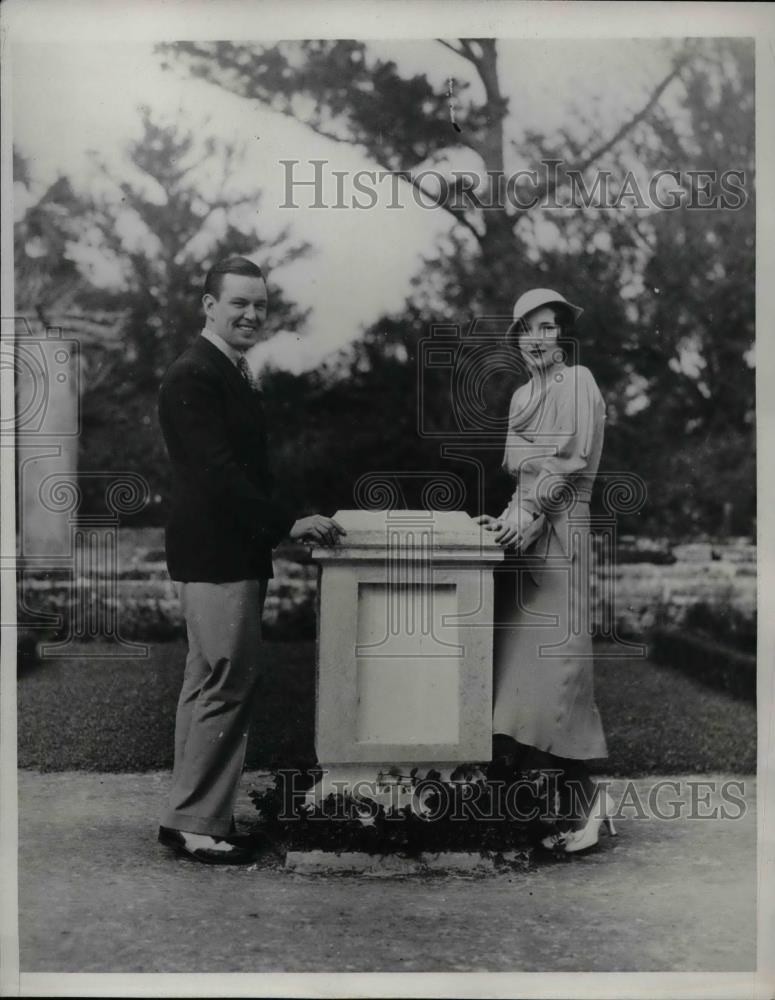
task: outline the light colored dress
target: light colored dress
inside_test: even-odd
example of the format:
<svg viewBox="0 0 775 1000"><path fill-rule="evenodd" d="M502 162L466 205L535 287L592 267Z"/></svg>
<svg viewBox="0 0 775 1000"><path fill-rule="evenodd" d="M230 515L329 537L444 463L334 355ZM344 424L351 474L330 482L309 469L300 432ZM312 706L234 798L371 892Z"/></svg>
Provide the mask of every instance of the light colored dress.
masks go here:
<svg viewBox="0 0 775 1000"><path fill-rule="evenodd" d="M502 573L495 627L493 732L509 735L519 742L561 757L585 759L607 757L606 740L594 698L590 600L591 545L589 500L603 445L605 405L592 373L586 367L557 364L535 376L512 396L503 468L516 479L516 491L501 518L529 523L537 515L536 533L523 552L506 559L513 572Z"/></svg>

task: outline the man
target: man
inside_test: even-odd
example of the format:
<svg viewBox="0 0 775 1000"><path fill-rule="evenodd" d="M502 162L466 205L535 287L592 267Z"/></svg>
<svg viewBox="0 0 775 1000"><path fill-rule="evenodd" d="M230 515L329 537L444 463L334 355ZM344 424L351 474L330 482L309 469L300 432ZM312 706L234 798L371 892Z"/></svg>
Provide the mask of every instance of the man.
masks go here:
<svg viewBox="0 0 775 1000"><path fill-rule="evenodd" d="M173 472L171 507L166 533L166 551L169 573L177 588L187 626L188 656L176 716L174 767L169 801L159 832L159 840L186 857L207 863L243 864L254 859L258 845L236 835L232 810L243 765L260 663L261 616L268 580L273 576L271 550L285 536L333 545L344 531L333 519L318 514L296 520L273 494L268 459L262 396L248 367L244 352L262 339L268 304L266 286L261 269L245 257L231 256L217 263L206 276L202 300L207 321L201 335L167 370L159 390L159 417Z"/></svg>

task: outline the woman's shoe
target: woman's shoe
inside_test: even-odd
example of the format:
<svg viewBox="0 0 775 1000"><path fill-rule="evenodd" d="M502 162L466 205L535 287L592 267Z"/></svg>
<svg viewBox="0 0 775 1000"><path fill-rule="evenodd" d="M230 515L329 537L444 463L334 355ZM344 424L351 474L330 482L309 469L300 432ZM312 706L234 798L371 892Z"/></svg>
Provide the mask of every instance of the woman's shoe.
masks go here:
<svg viewBox="0 0 775 1000"><path fill-rule="evenodd" d="M554 832L544 837L540 842L545 849L556 852L564 852L564 846L567 836L570 831L564 832Z"/></svg>
<svg viewBox="0 0 775 1000"><path fill-rule="evenodd" d="M564 843L563 853L577 853L597 845L601 828L604 824L610 836L616 836L616 831L611 817L616 808L610 795L606 790L605 794L604 807L593 808L592 812L583 828L573 831L569 831L563 835Z"/></svg>

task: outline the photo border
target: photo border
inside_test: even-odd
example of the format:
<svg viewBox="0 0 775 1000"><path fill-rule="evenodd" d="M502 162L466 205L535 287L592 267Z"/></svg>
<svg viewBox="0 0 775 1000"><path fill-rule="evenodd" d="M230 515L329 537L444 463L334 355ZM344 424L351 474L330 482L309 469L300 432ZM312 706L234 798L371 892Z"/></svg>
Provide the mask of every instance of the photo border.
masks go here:
<svg viewBox="0 0 775 1000"><path fill-rule="evenodd" d="M2 40L2 306L0 316L13 317L11 130L13 47L24 42L117 41L235 38L271 40L301 38L418 39L466 36L543 39L592 39L731 36L756 38L757 285L758 605L763 612L775 593L775 468L766 458L772 454L775 431L775 337L775 283L765 277L775 275L775 117L775 9L764 3L678 3L508 2L484 0L474 4L460 0L376 3L371 0L330 0L325 5L295 0L249 2L180 0L174 4L142 2L101 3L97 0L7 0L0 9ZM759 742L758 799L758 970L756 974L588 973L150 974L146 975L19 973L18 944L15 632L10 626L2 629L0 798L1 878L0 992L10 996L227 996L542 997L770 997L775 981L775 953L765 942L775 940L775 843L771 818L775 809L775 716L774 709L775 619L759 615L758 649L758 730ZM5 556L15 552L14 466L12 448L1 448L0 545ZM2 622L15 621L15 576L13 567L2 569ZM13 405L12 373L3 370L0 403L4 419ZM13 336L7 320L3 320L3 337Z"/></svg>

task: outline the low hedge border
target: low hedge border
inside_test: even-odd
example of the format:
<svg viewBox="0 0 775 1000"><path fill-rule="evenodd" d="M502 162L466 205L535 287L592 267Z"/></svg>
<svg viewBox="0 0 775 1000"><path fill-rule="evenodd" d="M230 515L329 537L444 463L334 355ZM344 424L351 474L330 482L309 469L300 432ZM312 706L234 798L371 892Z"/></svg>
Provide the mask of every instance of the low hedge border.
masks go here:
<svg viewBox="0 0 775 1000"><path fill-rule="evenodd" d="M660 627L653 630L650 637L650 657L654 662L681 670L688 675L735 697L756 702L757 665L755 656L735 649L710 637L671 627Z"/></svg>

